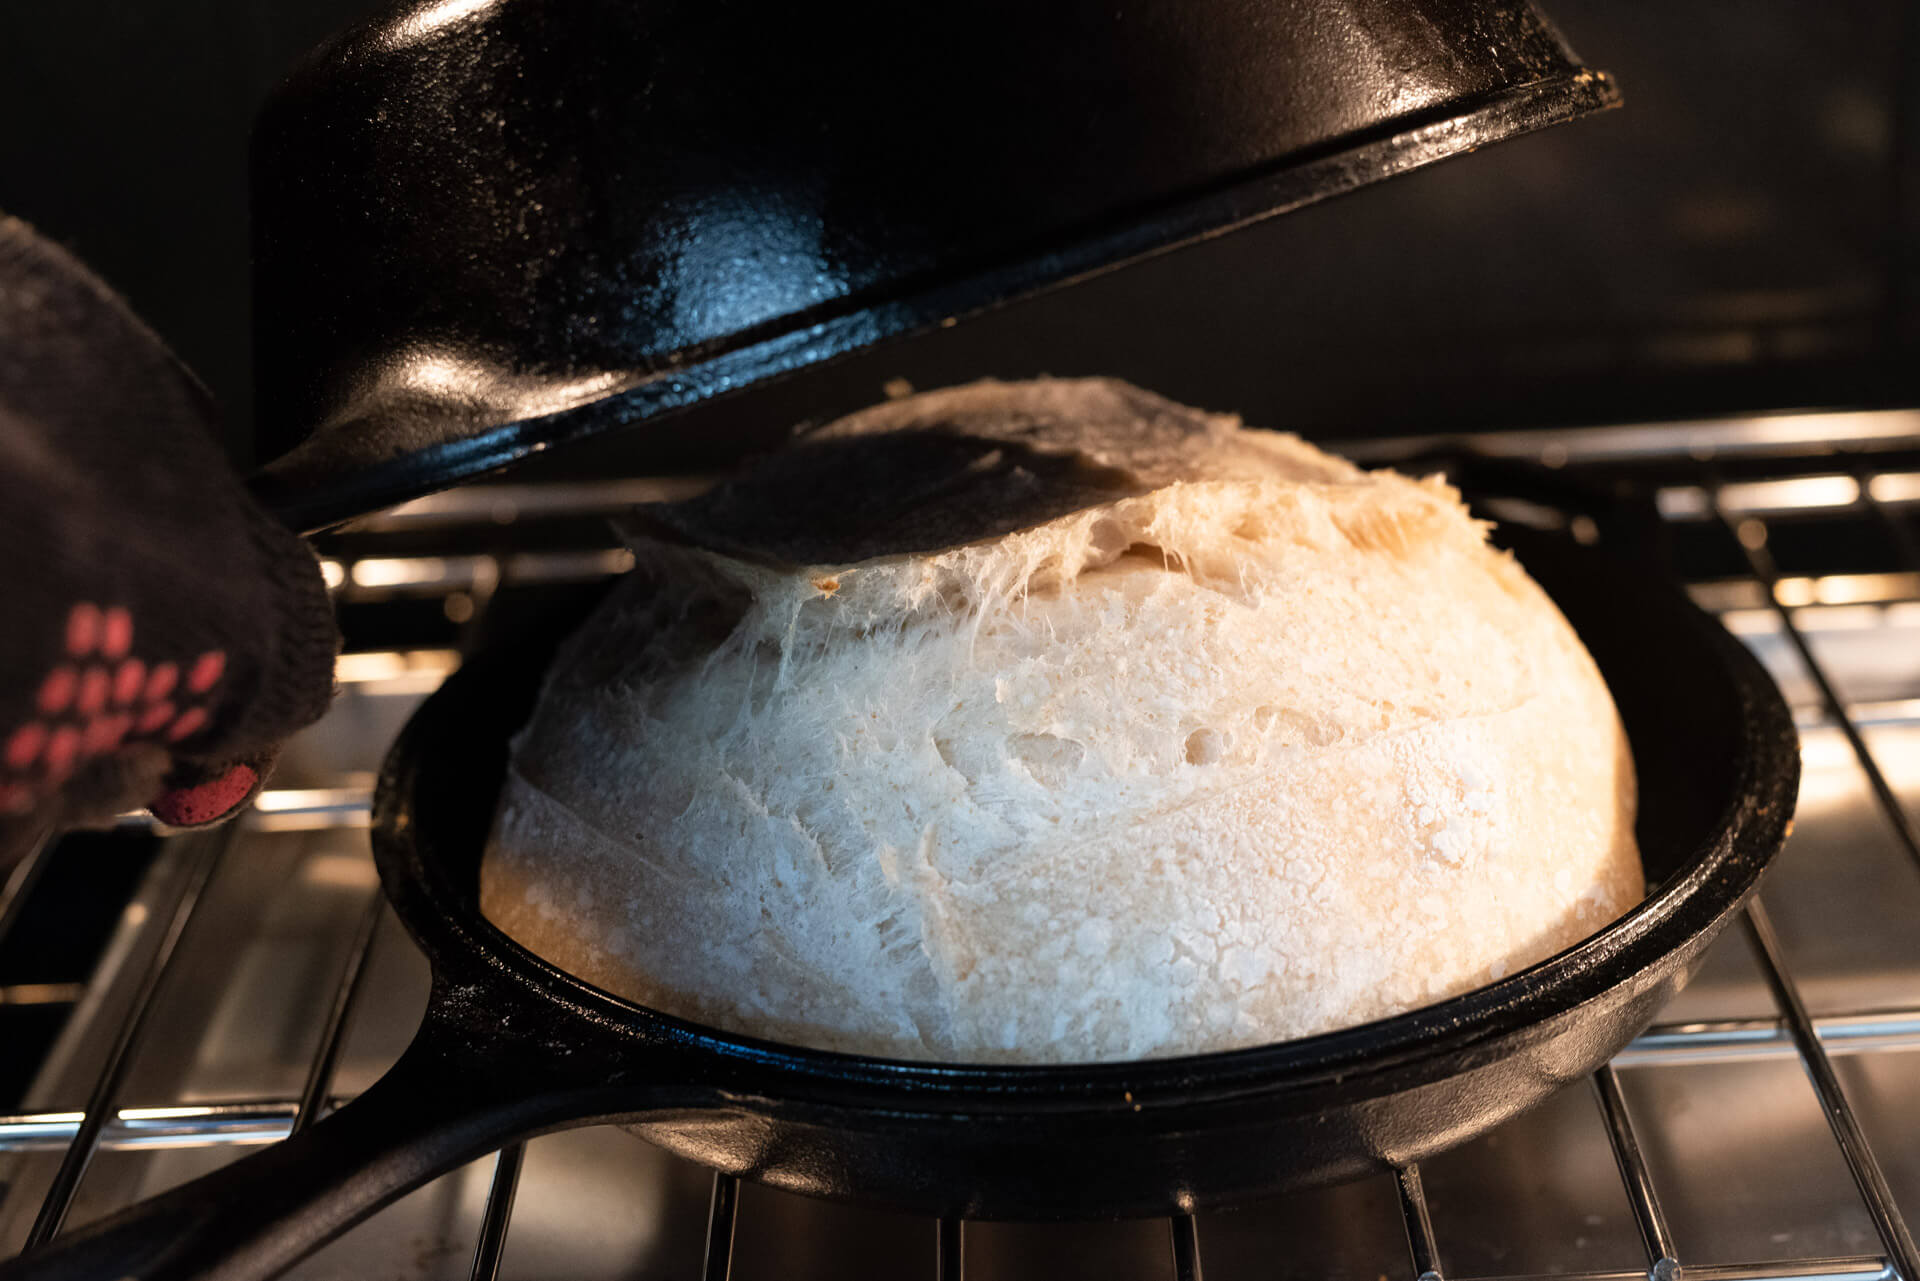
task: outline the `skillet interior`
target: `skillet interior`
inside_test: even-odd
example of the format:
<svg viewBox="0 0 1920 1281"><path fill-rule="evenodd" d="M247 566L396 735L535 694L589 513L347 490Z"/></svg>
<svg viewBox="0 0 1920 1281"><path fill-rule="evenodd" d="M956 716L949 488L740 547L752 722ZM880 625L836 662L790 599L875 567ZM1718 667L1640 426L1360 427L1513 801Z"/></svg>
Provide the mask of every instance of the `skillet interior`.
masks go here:
<svg viewBox="0 0 1920 1281"><path fill-rule="evenodd" d="M709 1164L795 1190L938 1213L1037 1218L1161 1213L1340 1179L1423 1157L1482 1132L1599 1065L1646 1025L1754 885L1784 836L1798 779L1797 740L1778 692L1753 658L1673 588L1562 537L1515 529L1505 538L1579 631L1609 682L1633 745L1641 784L1639 839L1653 892L1635 911L1583 943L1499 983L1405 1015L1306 1039L1227 1053L1117 1064L1021 1068L899 1063L784 1047L694 1026L619 1000L560 973L498 933L477 911L478 870L512 731L526 718L560 628L474 660L423 707L389 758L376 811L376 849L389 894L447 986L485 995L441 1011L477 1037L507 1009L544 1030L550 1051L617 1064L656 1050L670 1054L673 1102L636 1100L630 1119L648 1138ZM543 1088L536 1064L527 1088Z"/></svg>

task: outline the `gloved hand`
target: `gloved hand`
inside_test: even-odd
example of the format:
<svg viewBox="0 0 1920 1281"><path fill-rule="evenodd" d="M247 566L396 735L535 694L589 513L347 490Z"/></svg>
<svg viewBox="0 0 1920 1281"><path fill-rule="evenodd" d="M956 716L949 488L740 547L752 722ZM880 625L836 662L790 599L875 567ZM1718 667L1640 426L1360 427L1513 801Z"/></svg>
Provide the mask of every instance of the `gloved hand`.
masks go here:
<svg viewBox="0 0 1920 1281"><path fill-rule="evenodd" d="M144 805L169 825L199 825L232 814L259 787L282 741L321 715L330 699L338 633L313 552L254 502L213 442L213 407L204 389L114 293L69 255L17 220L0 215L0 867L50 828L95 822Z"/></svg>

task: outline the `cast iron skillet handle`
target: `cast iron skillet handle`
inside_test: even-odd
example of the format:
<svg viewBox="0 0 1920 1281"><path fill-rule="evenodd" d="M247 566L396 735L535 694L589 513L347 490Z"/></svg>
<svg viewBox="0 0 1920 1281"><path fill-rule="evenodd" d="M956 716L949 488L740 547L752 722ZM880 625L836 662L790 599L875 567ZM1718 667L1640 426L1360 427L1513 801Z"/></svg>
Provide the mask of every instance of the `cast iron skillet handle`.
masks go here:
<svg viewBox="0 0 1920 1281"><path fill-rule="evenodd" d="M517 1139L593 1118L607 1096L605 1088L532 1088L518 1061L526 1051L509 1035L487 1035L483 1043L439 1014L444 994L438 985L419 1033L390 1071L360 1096L300 1134L101 1221L79 1227L34 1254L0 1265L0 1281L255 1281L278 1274L382 1207L433 1178ZM620 1112L635 1112L633 1074L627 1075Z"/></svg>

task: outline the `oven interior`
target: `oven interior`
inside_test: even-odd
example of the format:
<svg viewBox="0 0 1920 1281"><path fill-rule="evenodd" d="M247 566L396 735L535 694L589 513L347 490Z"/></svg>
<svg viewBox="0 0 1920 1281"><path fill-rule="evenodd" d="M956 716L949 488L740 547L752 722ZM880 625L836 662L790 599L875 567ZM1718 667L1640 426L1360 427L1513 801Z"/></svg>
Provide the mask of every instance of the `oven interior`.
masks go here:
<svg viewBox="0 0 1920 1281"><path fill-rule="evenodd" d="M1027 1278L1492 1281L1920 1281L1909 1222L1920 1208L1920 410L1920 8L1890 0L1641 7L1557 0L1547 6L1588 62L1619 73L1627 107L711 406L684 426L408 503L326 536L320 547L348 643L333 711L296 741L252 814L214 833L164 839L136 819L41 850L0 883L0 1258L272 1142L375 1081L410 1038L426 996L426 966L380 899L366 833L373 771L412 708L473 650L580 604L631 563L605 519L810 418L876 401L903 372L924 388L989 375L1114 373L1177 399L1294 430L1372 464L1459 448L1536 463L1653 504L1667 568L1775 674L1796 713L1804 760L1797 826L1747 921L1721 938L1696 981L1608 1068L1492 1134L1399 1175L1172 1221L1051 1225L939 1222L814 1202L713 1175L609 1127L539 1137L431 1183L331 1245L292 1273L301 1278ZM72 245L130 296L224 403L233 455L253 454L245 129L261 96L303 48L368 7L364 0L210 1L115 25L85 3L21 9L0 39L0 109L30 127L0 129L0 203ZM1578 517L1515 504L1490 515L1581 532Z"/></svg>

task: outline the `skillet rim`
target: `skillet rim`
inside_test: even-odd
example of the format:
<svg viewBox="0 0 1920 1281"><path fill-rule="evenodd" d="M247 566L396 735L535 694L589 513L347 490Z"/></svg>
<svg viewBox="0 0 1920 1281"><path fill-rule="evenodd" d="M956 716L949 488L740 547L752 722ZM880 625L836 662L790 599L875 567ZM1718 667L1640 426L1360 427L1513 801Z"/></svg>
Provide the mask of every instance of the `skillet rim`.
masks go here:
<svg viewBox="0 0 1920 1281"><path fill-rule="evenodd" d="M1785 700L1759 660L1664 576L1648 576L1648 590L1666 596L1692 639L1712 651L1733 695L1742 739L1726 801L1707 836L1659 889L1599 932L1505 979L1412 1011L1303 1038L1195 1055L1119 1061L1038 1065L953 1063L862 1056L771 1041L699 1024L620 998L569 974L521 946L487 920L457 882L458 856L447 856L414 818L423 751L455 724L467 687L497 677L512 651L482 651L416 708L387 756L376 789L371 838L388 900L433 966L435 989L424 1023L432 1024L447 988L506 981L539 1007L560 1008L643 1051L678 1053L660 1083L709 1087L731 1103L773 1099L919 1117L1020 1117L1042 1112L1138 1112L1257 1098L1271 1105L1289 1094L1316 1108L1320 1091L1338 1087L1344 1099L1380 1095L1451 1076L1551 1035L1588 1005L1621 987L1660 980L1675 958L1743 906L1790 831L1799 775L1798 736ZM684 1069L697 1063L711 1074L695 1080ZM1564 541L1579 556L1605 553Z"/></svg>

